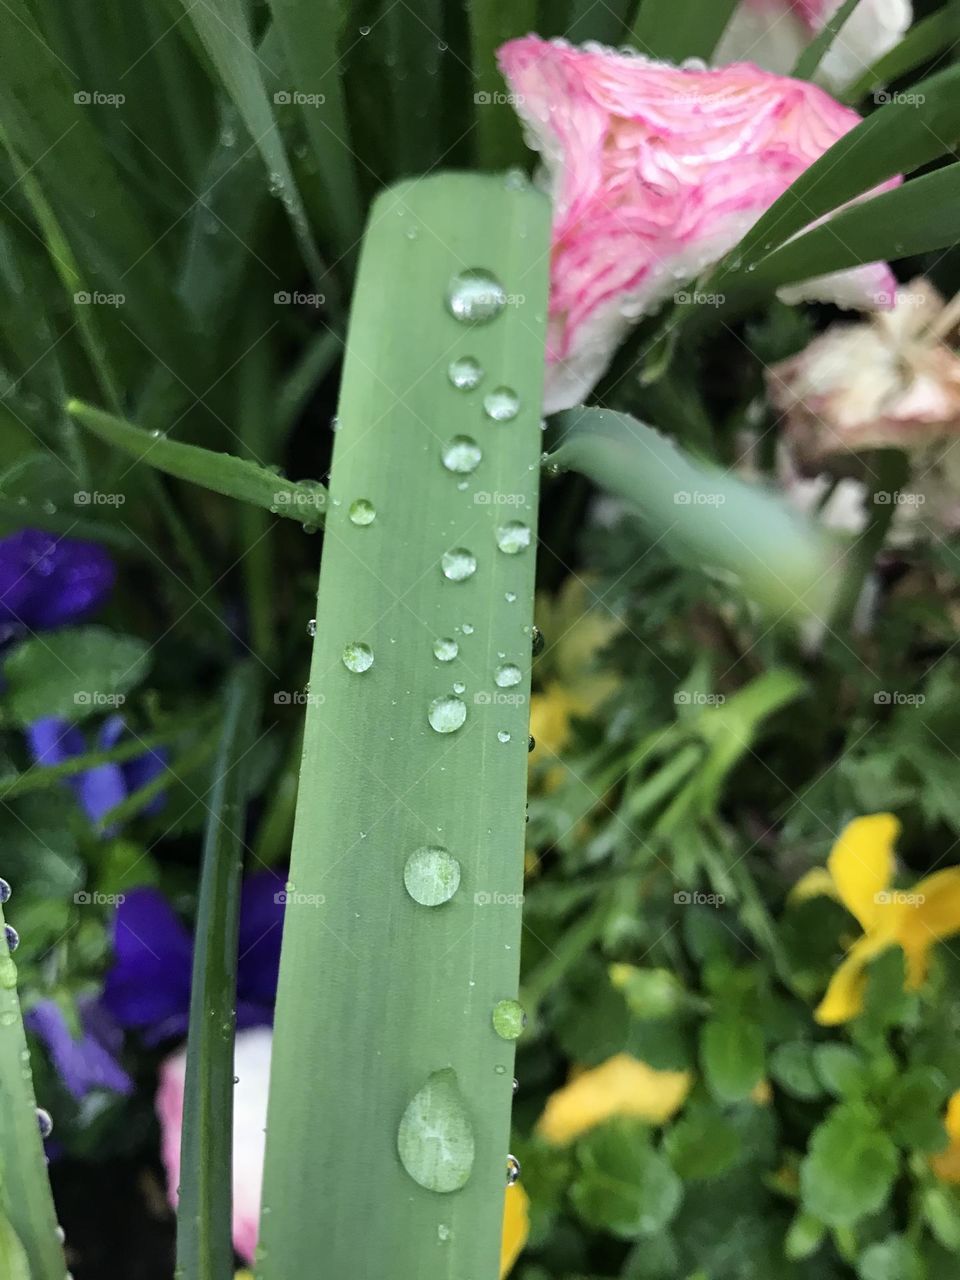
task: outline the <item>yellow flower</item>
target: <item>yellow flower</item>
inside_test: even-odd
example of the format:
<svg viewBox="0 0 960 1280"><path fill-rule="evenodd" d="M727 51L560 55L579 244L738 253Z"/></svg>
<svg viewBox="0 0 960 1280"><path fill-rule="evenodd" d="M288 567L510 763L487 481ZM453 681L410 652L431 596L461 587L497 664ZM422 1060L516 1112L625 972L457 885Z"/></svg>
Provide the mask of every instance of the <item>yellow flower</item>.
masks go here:
<svg viewBox="0 0 960 1280"><path fill-rule="evenodd" d="M950 1142L943 1152L933 1156L930 1161L933 1171L941 1180L953 1183L960 1183L960 1091L956 1091L951 1097L948 1103L944 1124Z"/></svg>
<svg viewBox="0 0 960 1280"><path fill-rule="evenodd" d="M595 1068L582 1072L550 1097L537 1126L538 1133L549 1143L559 1145L569 1143L602 1122L615 1116L637 1117L654 1124L662 1124L683 1105L692 1083L690 1073L685 1071L660 1071L625 1053L620 1053Z"/></svg>
<svg viewBox="0 0 960 1280"><path fill-rule="evenodd" d="M926 877L907 893L891 889L894 871L894 845L901 827L892 814L880 813L855 819L843 830L828 859L829 884L818 873L808 873L794 889L794 900L825 892L834 896L851 912L863 930L836 971L814 1016L821 1025L837 1025L855 1016L862 1010L868 963L892 946L900 946L906 958L906 989L917 990L925 979L930 949L939 940L960 931L960 868L954 867Z"/></svg>
<svg viewBox="0 0 960 1280"><path fill-rule="evenodd" d="M500 1271L500 1280L508 1275L526 1243L529 1231L529 1198L521 1185L517 1183L506 1188L501 1250Z"/></svg>

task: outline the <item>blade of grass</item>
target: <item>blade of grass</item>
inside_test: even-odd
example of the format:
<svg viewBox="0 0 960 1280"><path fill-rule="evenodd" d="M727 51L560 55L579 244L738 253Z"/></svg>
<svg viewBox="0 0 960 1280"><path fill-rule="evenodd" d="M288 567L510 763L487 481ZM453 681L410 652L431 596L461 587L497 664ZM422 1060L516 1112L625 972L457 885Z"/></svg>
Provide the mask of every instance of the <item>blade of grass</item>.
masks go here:
<svg viewBox="0 0 960 1280"><path fill-rule="evenodd" d="M173 440L147 432L121 419L76 400L67 403L67 411L83 426L100 439L134 458L168 474L244 502L248 502L313 527L322 523L327 499L326 489L318 482L316 486L291 482L269 469L246 459Z"/></svg>
<svg viewBox="0 0 960 1280"><path fill-rule="evenodd" d="M690 57L711 58L739 0L641 0L639 12L634 23L631 40L643 53L655 58L678 62Z"/></svg>
<svg viewBox="0 0 960 1280"><path fill-rule="evenodd" d="M890 84L926 63L932 61L947 51L952 51L960 40L960 0L951 0L942 8L917 22L895 47L879 59L841 95L843 100L855 105L879 85Z"/></svg>
<svg viewBox="0 0 960 1280"><path fill-rule="evenodd" d="M313 1269L319 1256L332 1277L494 1280L498 1266L514 1051L492 1028L493 1006L517 992L534 564L533 546L513 556L498 549L497 529L519 513L535 539L550 210L538 191L508 189L499 176L452 174L403 185L380 196L366 234L349 336L331 483L334 496L325 538L275 1028L258 1274L261 1280L285 1280ZM430 1082L424 1101L462 1138L469 1123L475 1148L472 1172L462 1190L439 1194L407 1174L398 1151L400 1123L413 1097ZM453 273L478 265L493 271L516 302L489 324L467 327L452 319L442 301ZM440 843L460 862L461 888L440 907L421 906L404 887L405 861L418 848ZM484 456L473 473L450 473L441 463L441 447L456 433L474 436ZM431 728L427 709L462 683L463 727L444 734ZM522 408L509 423L485 418L481 398L500 384L516 389ZM447 379L448 361L473 356L487 372L479 390L458 392ZM462 545L477 556L477 570L460 582L440 572L443 554ZM375 663L363 674L346 669L342 654L353 641L371 645ZM364 528L349 521L348 505L361 496L372 502L377 518ZM457 638L457 658L441 663L432 648L439 637ZM502 660L517 664L516 685L498 687L494 671ZM409 1159L419 1131L411 1119L403 1131Z"/></svg>
<svg viewBox="0 0 960 1280"><path fill-rule="evenodd" d="M47 1164L39 1129L32 1076L23 1066L29 1059L17 990L17 969L8 949L3 911L0 907L0 1171L4 1202L11 1226L29 1262L31 1280L63 1280L66 1270L63 1248L57 1236L57 1219L48 1178Z"/></svg>
<svg viewBox="0 0 960 1280"><path fill-rule="evenodd" d="M469 11L479 161L484 167L497 169L526 160L526 153L515 109L508 103L505 84L496 61L496 51L506 40L526 34L536 27L536 0L470 0Z"/></svg>
<svg viewBox="0 0 960 1280"><path fill-rule="evenodd" d="M225 693L223 726L206 824L195 936L181 1144L181 1182L177 1221L177 1271L193 1280L233 1280L232 1216L233 1083L238 933L247 792L244 760L256 736L258 682L254 665L245 663L232 673Z"/></svg>
<svg viewBox="0 0 960 1280"><path fill-rule="evenodd" d="M808 80L813 79L822 62L848 20L861 0L843 0L842 4L828 20L820 31L801 53L791 73L795 78Z"/></svg>

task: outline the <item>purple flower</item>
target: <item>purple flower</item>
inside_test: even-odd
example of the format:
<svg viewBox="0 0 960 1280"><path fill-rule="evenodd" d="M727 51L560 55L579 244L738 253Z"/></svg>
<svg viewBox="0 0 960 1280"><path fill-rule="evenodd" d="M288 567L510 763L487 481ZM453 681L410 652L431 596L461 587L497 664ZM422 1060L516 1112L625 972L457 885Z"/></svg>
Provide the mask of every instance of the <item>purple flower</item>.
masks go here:
<svg viewBox="0 0 960 1280"><path fill-rule="evenodd" d="M87 816L96 824L107 813L129 795L163 772L167 766L166 751L150 750L143 755L122 764L101 764L72 777L68 780ZM58 717L45 717L33 723L27 730L29 745L36 764L52 766L85 753L89 748L81 730ZM107 750L117 745L126 727L121 715L111 715L102 724L96 738L95 749ZM165 797L157 795L143 811L151 816L162 809Z"/></svg>
<svg viewBox="0 0 960 1280"><path fill-rule="evenodd" d="M108 973L102 998L103 1005L121 1026L139 1030L147 1043L153 1044L187 1033L194 940L165 898L155 889L141 888L126 895L116 912L114 934L114 965ZM271 1024L277 984L283 915L284 879L271 871L248 877L242 888L238 952L237 1029Z"/></svg>
<svg viewBox="0 0 960 1280"><path fill-rule="evenodd" d="M101 1090L124 1094L133 1093L133 1082L116 1060L122 1045L122 1031L93 996L78 999L77 1008L81 1033L78 1038L74 1036L59 1005L52 999L41 1000L25 1017L25 1024L45 1045L64 1086L79 1103L92 1091Z"/></svg>
<svg viewBox="0 0 960 1280"><path fill-rule="evenodd" d="M48 629L87 618L106 600L114 584L115 566L108 552L97 544L27 528L0 539L0 641L22 632Z"/></svg>

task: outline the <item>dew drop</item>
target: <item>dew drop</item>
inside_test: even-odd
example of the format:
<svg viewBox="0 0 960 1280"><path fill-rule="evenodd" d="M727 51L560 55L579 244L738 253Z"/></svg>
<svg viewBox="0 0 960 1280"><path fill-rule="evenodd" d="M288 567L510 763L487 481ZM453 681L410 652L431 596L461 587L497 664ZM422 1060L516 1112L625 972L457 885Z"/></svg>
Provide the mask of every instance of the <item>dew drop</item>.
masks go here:
<svg viewBox="0 0 960 1280"><path fill-rule="evenodd" d="M466 684L462 681L454 681L453 688L453 692L461 696L466 690Z"/></svg>
<svg viewBox="0 0 960 1280"><path fill-rule="evenodd" d="M475 389L482 380L484 373L482 366L474 357L464 356L451 361L448 367L448 379L455 388L465 391Z"/></svg>
<svg viewBox="0 0 960 1280"><path fill-rule="evenodd" d="M8 950L11 954L15 951L19 945L20 940L19 935L12 925L6 923L5 928L5 934Z"/></svg>
<svg viewBox="0 0 960 1280"><path fill-rule="evenodd" d="M506 1074L506 1067L502 1064L497 1064L494 1069L496 1074L501 1075Z"/></svg>
<svg viewBox="0 0 960 1280"><path fill-rule="evenodd" d="M545 646L545 638L540 628L534 625L532 631L532 652L534 656L538 656L543 650Z"/></svg>
<svg viewBox="0 0 960 1280"><path fill-rule="evenodd" d="M444 553L441 562L442 571L445 578L451 581L458 582L468 579L475 573L477 566L477 559L471 552L464 548L458 547Z"/></svg>
<svg viewBox="0 0 960 1280"><path fill-rule="evenodd" d="M444 734L451 733L461 728L466 719L467 711L466 704L458 697L447 695L434 699L430 704L428 710L428 719L431 726L436 732Z"/></svg>
<svg viewBox="0 0 960 1280"><path fill-rule="evenodd" d="M53 1121L48 1111L42 1108L37 1108L36 1113L38 1126L41 1138L45 1140L50 1137L53 1131Z"/></svg>
<svg viewBox="0 0 960 1280"><path fill-rule="evenodd" d="M473 625L469 623L463 623L461 629L464 635L468 636L474 634L475 629Z"/></svg>
<svg viewBox="0 0 960 1280"><path fill-rule="evenodd" d="M438 1238L441 1242L447 1242L450 1238L451 1233L449 1227L444 1224L438 1224L437 1232Z"/></svg>
<svg viewBox="0 0 960 1280"><path fill-rule="evenodd" d="M354 641L345 646L342 656L343 663L351 672L358 673L366 672L373 664L375 658L372 650L366 643Z"/></svg>
<svg viewBox="0 0 960 1280"><path fill-rule="evenodd" d="M6 1027L10 1027L15 1025L17 1021L16 1014L12 1011L7 1010L0 1017L0 1026Z"/></svg>
<svg viewBox="0 0 960 1280"><path fill-rule="evenodd" d="M499 549L506 554L513 555L518 554L529 547L531 542L531 529L521 521L511 521L498 527L496 531L496 538Z"/></svg>
<svg viewBox="0 0 960 1280"><path fill-rule="evenodd" d="M400 1121L397 1139L398 1154L407 1174L419 1185L434 1192L449 1193L461 1189L469 1180L475 1156L475 1143L473 1129L455 1072L448 1067L432 1074L408 1104Z"/></svg>
<svg viewBox="0 0 960 1280"><path fill-rule="evenodd" d="M448 286L446 302L450 314L463 324L482 324L490 322L502 312L506 304L506 294L501 284L493 274L481 268L472 268L455 275Z"/></svg>
<svg viewBox="0 0 960 1280"><path fill-rule="evenodd" d="M482 459L482 451L474 439L465 435L456 435L444 446L441 454L443 465L448 471L459 474L468 474L474 471Z"/></svg>
<svg viewBox="0 0 960 1280"><path fill-rule="evenodd" d="M515 1097L519 1090L519 1081L515 1076L513 1080L512 1091Z"/></svg>
<svg viewBox="0 0 960 1280"><path fill-rule="evenodd" d="M507 591L504 596L506 603L513 603L517 601L517 596L515 592L511 591Z"/></svg>
<svg viewBox="0 0 960 1280"><path fill-rule="evenodd" d="M373 523L376 517L376 511L374 505L368 499L358 498L352 502L348 510L349 518L354 525L364 527Z"/></svg>
<svg viewBox="0 0 960 1280"><path fill-rule="evenodd" d="M496 668L495 673L495 682L499 688L508 688L513 687L520 683L522 679L522 671L515 663L503 663Z"/></svg>
<svg viewBox="0 0 960 1280"><path fill-rule="evenodd" d="M519 412L520 404L517 394L510 387L500 386L486 395L483 402L484 410L487 416L491 419L498 422L506 422L515 418Z"/></svg>
<svg viewBox="0 0 960 1280"><path fill-rule="evenodd" d="M460 885L461 868L457 859L441 846L424 846L412 853L406 861L403 876L406 889L412 899L421 905L429 907L439 906L452 898Z"/></svg>
<svg viewBox="0 0 960 1280"><path fill-rule="evenodd" d="M308 636L315 637L317 633L317 620L314 618L308 621L307 628Z"/></svg>
<svg viewBox="0 0 960 1280"><path fill-rule="evenodd" d="M433 652L435 657L442 662L448 662L457 658L459 651L459 645L453 638L438 638L433 645Z"/></svg>
<svg viewBox="0 0 960 1280"><path fill-rule="evenodd" d="M499 730L497 735L499 742L505 744L510 742L511 738L511 734L507 731L503 730Z"/></svg>
<svg viewBox="0 0 960 1280"><path fill-rule="evenodd" d="M505 999L498 1002L494 1007L492 1017L493 1026L498 1036L506 1040L515 1040L520 1036L526 1023L526 1017L520 1004L514 999Z"/></svg>
<svg viewBox="0 0 960 1280"><path fill-rule="evenodd" d="M11 885L4 879L0 878L0 904L4 904L9 901L12 893Z"/></svg>
<svg viewBox="0 0 960 1280"><path fill-rule="evenodd" d="M507 1157L506 1178L506 1185L511 1186L517 1183L521 1174L521 1168L519 1160L510 1153Z"/></svg>

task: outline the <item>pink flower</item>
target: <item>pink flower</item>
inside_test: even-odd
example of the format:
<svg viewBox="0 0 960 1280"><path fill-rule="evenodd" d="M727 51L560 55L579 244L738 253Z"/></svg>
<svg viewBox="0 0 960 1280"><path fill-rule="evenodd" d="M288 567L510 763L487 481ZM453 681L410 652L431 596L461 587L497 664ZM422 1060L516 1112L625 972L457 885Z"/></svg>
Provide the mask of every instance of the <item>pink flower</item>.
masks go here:
<svg viewBox="0 0 960 1280"><path fill-rule="evenodd" d="M234 1088L233 1165L233 1242L237 1253L247 1261L253 1261L258 1235L272 1035L270 1028L261 1027L238 1032L235 1045L235 1075L239 1078ZM166 1059L161 1068L155 1107L162 1133L162 1155L168 1178L168 1194L173 1205L177 1203L180 1174L180 1140L184 1098L185 1048Z"/></svg>
<svg viewBox="0 0 960 1280"><path fill-rule="evenodd" d="M579 403L596 383L633 320L651 311L730 250L758 218L810 163L859 122L859 116L811 84L773 75L745 63L717 70L684 69L595 47L579 50L564 42L530 36L504 44L498 55L533 146L541 152L551 183L554 205L546 406L548 413ZM864 306L896 287L888 268L877 265L807 283L802 294Z"/></svg>
<svg viewBox="0 0 960 1280"><path fill-rule="evenodd" d="M771 71L786 74L792 69L802 51L840 7L842 0L742 0L719 44L714 60L718 64L747 59ZM912 23L912 0L862 0L840 30L820 67L816 78L826 86L838 89L850 84L902 39Z"/></svg>

